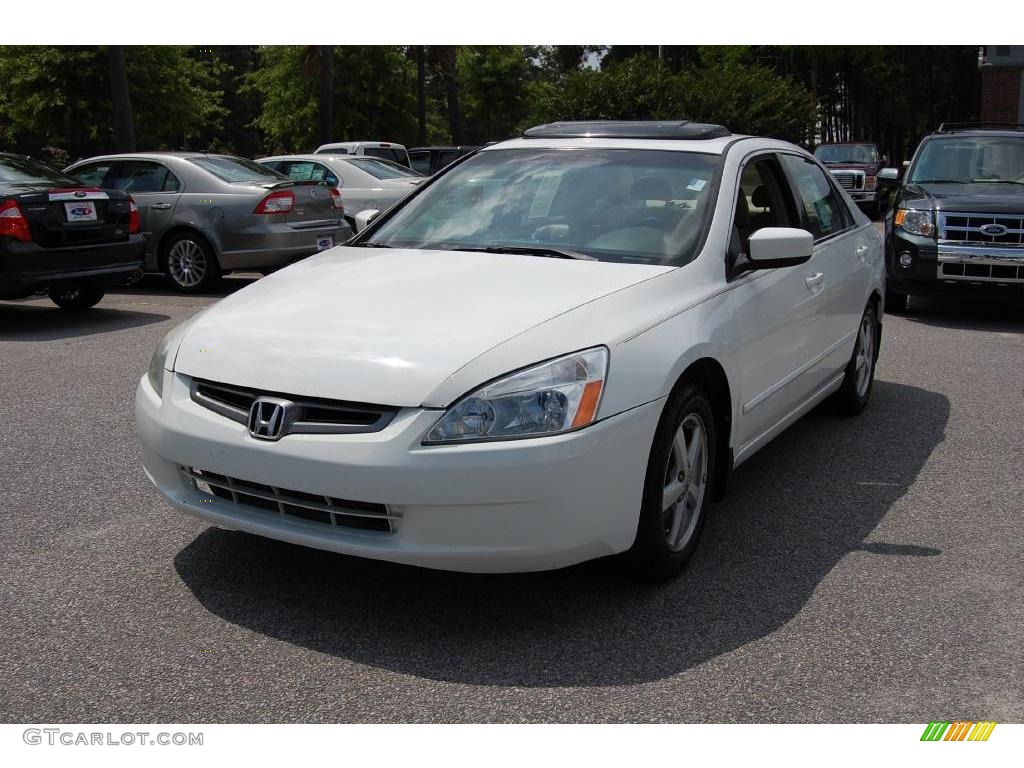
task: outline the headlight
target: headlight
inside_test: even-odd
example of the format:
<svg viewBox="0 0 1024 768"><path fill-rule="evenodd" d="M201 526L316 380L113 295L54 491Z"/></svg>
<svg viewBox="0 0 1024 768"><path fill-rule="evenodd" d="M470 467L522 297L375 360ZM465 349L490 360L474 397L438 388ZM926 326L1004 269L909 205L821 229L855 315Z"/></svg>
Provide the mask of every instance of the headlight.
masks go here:
<svg viewBox="0 0 1024 768"><path fill-rule="evenodd" d="M481 387L450 407L426 435L424 444L543 436L562 433L588 425L596 418L607 370L608 350L602 346L568 355L516 372Z"/></svg>
<svg viewBox="0 0 1024 768"><path fill-rule="evenodd" d="M158 395L162 398L162 392L165 370L171 367L166 363L169 356L173 365L177 350L188 329L192 323L208 310L204 309L187 320L177 325L165 335L152 355L147 372L147 379Z"/></svg>
<svg viewBox="0 0 1024 768"><path fill-rule="evenodd" d="M930 237L935 234L935 228L933 215L931 211L925 211L910 209L900 209L895 212L894 224L910 234Z"/></svg>
<svg viewBox="0 0 1024 768"><path fill-rule="evenodd" d="M166 362L173 341L177 341L178 337L176 333L177 329L172 329L161 341L152 355L147 372L147 377L151 385L158 395L162 398L162 392Z"/></svg>

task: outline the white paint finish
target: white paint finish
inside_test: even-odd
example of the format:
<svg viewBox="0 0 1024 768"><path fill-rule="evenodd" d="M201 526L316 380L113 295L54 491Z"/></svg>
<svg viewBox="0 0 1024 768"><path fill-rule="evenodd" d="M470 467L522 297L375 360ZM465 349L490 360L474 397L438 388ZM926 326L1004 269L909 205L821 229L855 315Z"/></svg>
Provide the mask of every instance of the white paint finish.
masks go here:
<svg viewBox="0 0 1024 768"><path fill-rule="evenodd" d="M176 395L159 402L143 381L136 402L147 470L159 488L180 508L215 522L310 546L442 568L495 571L556 567L629 547L635 530L646 458L665 399L685 369L701 357L715 361L727 374L733 431L724 437L742 462L839 385L863 309L873 292L885 295L881 237L843 192L856 226L842 236L817 244L809 262L795 267L756 271L727 282L725 260L741 164L766 149L803 153L782 141L735 139L704 142L608 140L518 140L490 148L620 146L721 153L735 140L725 157L716 206L701 255L681 269L478 253L338 248L281 271L223 300L188 327L177 358ZM567 435L475 445L424 447L421 439L446 406L484 382L545 359L599 344L610 348L610 363L597 424ZM357 535L327 536L303 526L251 523L229 510L203 509L176 478L175 460L287 487L397 505L409 514L391 544ZM393 424L380 433L365 435L294 435L260 445L240 427L192 404L183 388L181 373L273 391L405 406ZM583 505L566 492L582 493Z"/></svg>
<svg viewBox="0 0 1024 768"><path fill-rule="evenodd" d="M783 227L765 227L752 234L750 238L750 259L756 261L775 260L789 258L799 258L812 255L813 249L813 236L805 230Z"/></svg>
<svg viewBox="0 0 1024 768"><path fill-rule="evenodd" d="M189 328L178 353L176 369L186 374L215 381L301 395L403 406L419 406L439 384L479 355L535 325L609 293L664 272L669 268L480 253L341 247L304 260L220 301Z"/></svg>

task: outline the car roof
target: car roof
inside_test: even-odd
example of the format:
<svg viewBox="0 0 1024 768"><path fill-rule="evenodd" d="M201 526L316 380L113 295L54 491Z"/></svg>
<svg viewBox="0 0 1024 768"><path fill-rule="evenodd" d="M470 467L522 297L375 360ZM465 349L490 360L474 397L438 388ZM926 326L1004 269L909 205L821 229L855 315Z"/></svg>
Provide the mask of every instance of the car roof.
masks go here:
<svg viewBox="0 0 1024 768"><path fill-rule="evenodd" d="M564 121L545 124L527 129L523 134L524 138L613 138L636 139L680 140L688 139L703 140L723 137L732 135L723 125L700 123L687 120L597 120L595 121Z"/></svg>
<svg viewBox="0 0 1024 768"><path fill-rule="evenodd" d="M314 153L290 154L268 156L256 158L256 162L261 162L275 160L298 160L314 162L321 162L327 159L342 161L346 162L372 160L380 160L387 163L387 160L370 156L360 156L349 154L342 154L326 152Z"/></svg>
<svg viewBox="0 0 1024 768"><path fill-rule="evenodd" d="M524 138L512 139L482 147L478 152L489 152L508 149L538 149L574 147L620 149L639 149L681 151L721 155L735 142L756 140L767 148L794 149L795 145L780 141L748 136L729 135L724 137L694 140L676 139L590 138L585 137L573 138Z"/></svg>
<svg viewBox="0 0 1024 768"><path fill-rule="evenodd" d="M817 145L818 147L827 146L841 146L848 145L871 146L876 146L876 143L872 141L837 141L833 142L823 142Z"/></svg>
<svg viewBox="0 0 1024 768"><path fill-rule="evenodd" d="M144 160L151 159L157 160L164 159L181 159L185 160L195 158L210 157L234 158L238 156L224 154L189 151L157 151L149 152L120 153L88 157L70 164L77 165L86 162L93 162L111 160L136 159Z"/></svg>

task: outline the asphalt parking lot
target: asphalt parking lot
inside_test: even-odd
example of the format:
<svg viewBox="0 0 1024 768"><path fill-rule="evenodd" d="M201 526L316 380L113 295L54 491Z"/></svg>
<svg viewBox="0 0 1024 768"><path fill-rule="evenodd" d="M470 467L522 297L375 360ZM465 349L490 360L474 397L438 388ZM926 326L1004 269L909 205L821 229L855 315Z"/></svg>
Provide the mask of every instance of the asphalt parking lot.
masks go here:
<svg viewBox="0 0 1024 768"><path fill-rule="evenodd" d="M738 470L726 500L713 508L701 548L682 579L658 585L636 582L603 563L526 576L468 576L362 561L220 530L177 514L149 487L138 462L131 407L135 387L159 338L172 326L216 298L174 296L158 281L113 294L84 317L60 312L47 301L0 302L0 491L6 522L0 556L0 720L17 722L524 721L924 722L941 719L1024 721L1024 567L1024 480L1024 316L1018 307L920 301L908 317L887 317L873 400L861 418L843 419L820 407ZM248 282L232 276L225 292Z"/></svg>

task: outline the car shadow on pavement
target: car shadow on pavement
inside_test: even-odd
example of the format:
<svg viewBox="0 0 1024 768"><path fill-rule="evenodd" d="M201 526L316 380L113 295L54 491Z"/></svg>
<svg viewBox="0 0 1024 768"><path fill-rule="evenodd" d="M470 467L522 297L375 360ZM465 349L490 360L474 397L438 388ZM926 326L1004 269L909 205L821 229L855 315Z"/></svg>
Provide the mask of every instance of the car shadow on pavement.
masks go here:
<svg viewBox="0 0 1024 768"><path fill-rule="evenodd" d="M0 301L0 341L25 341L32 342L73 338L129 329L169 320L169 315L109 308L100 305L82 312L70 312L54 306L12 303Z"/></svg>
<svg viewBox="0 0 1024 768"><path fill-rule="evenodd" d="M980 330L996 332L1024 333L1024 306L1020 301L968 299L957 297L915 297L910 297L910 309L903 315L904 319L916 323L937 327L964 330Z"/></svg>
<svg viewBox="0 0 1024 768"><path fill-rule="evenodd" d="M197 294L184 294L172 288L165 277L157 275L146 275L142 280L129 286L113 288L107 292L120 295L177 296L184 298L220 298L228 295L257 281L263 276L253 273L240 273L226 276L210 288Z"/></svg>
<svg viewBox="0 0 1024 768"><path fill-rule="evenodd" d="M841 419L826 404L808 415L737 471L725 500L712 507L702 544L681 578L653 584L624 575L608 559L550 573L492 576L447 573L350 558L214 528L207 529L175 556L176 572L205 608L226 621L283 641L364 664L425 678L476 685L529 686L608 686L653 681L670 676L770 634L794 618L829 572L850 552L868 552L884 570L892 557L942 555L926 542L866 542L887 511L907 491L944 435L950 408L945 396L914 387L876 380L872 402L860 418Z"/></svg>

